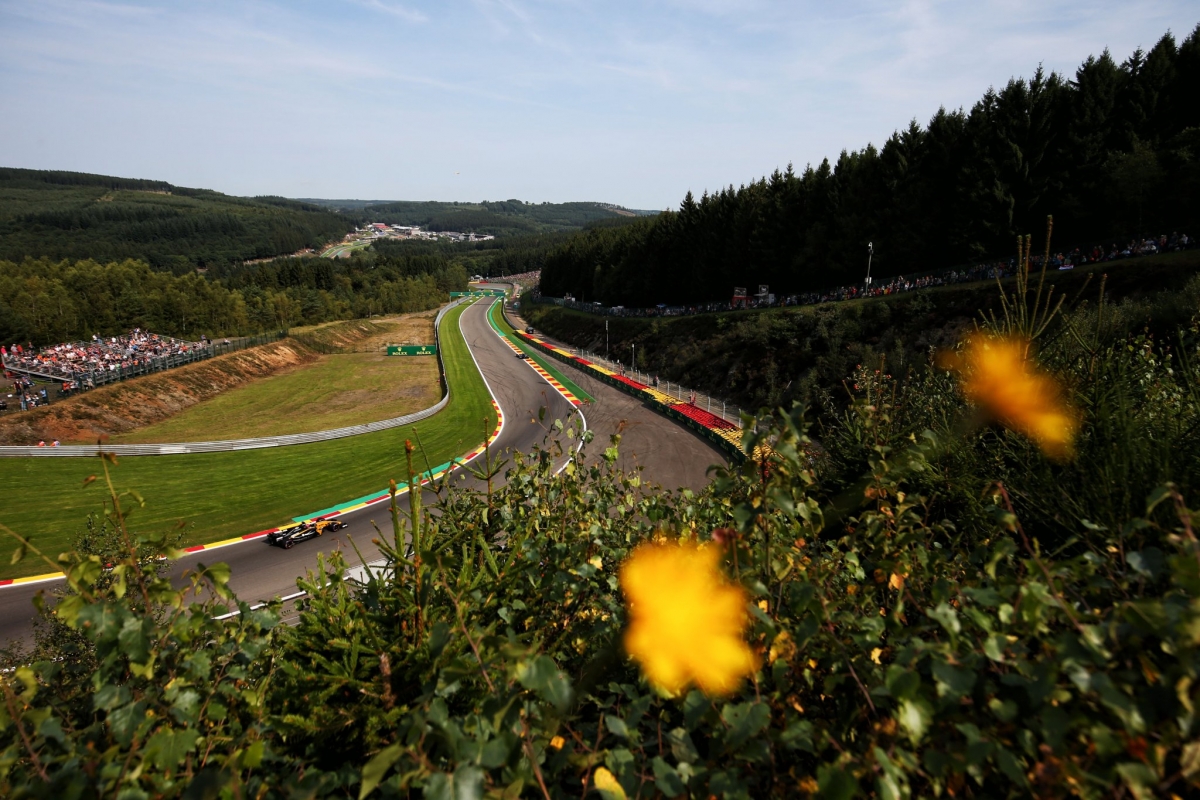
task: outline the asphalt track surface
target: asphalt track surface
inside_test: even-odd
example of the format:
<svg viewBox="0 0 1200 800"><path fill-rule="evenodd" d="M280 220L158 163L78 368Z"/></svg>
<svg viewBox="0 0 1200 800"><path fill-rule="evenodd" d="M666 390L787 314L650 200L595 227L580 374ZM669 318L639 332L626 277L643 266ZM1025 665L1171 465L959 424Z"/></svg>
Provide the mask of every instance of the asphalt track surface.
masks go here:
<svg viewBox="0 0 1200 800"><path fill-rule="evenodd" d="M642 466L646 478L667 488L700 488L707 483L707 466L724 462L722 454L697 435L673 423L626 394L568 368L573 379L597 400L583 408L588 426L597 435L588 460L599 457L612 433L622 433L619 465L626 469ZM377 537L375 525L388 536L391 526L388 504L384 502L342 515L346 529L301 543L288 551L268 545L260 538L186 556L173 564L172 575L178 582L199 563L227 562L231 569L230 586L239 599L253 603L297 594L296 579L316 568L318 554L340 549L351 566L360 563L349 538L368 563L381 557L372 540ZM548 439L551 422L577 413L574 407L503 343L485 319L489 304L481 301L466 309L459 322L467 343L504 416L503 432L491 448L493 458L506 458L514 451L527 452ZM0 587L0 646L30 641L34 612L31 601L38 592L51 593L58 581ZM476 487L478 482L468 471L459 469L448 479L457 486ZM436 498L426 490L422 503L429 504ZM541 407L546 409L544 420L538 420ZM380 476L381 489L389 476ZM399 501L407 509L406 494ZM482 456L471 465L481 466ZM564 440L564 449L575 443Z"/></svg>

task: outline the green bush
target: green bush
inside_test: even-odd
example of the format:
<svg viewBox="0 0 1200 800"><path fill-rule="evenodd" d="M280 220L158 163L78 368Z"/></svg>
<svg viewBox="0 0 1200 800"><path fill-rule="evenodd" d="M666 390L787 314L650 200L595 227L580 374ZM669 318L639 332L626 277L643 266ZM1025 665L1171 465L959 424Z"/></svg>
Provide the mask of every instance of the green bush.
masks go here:
<svg viewBox="0 0 1200 800"><path fill-rule="evenodd" d="M337 553L299 583L307 593L295 627L280 626L277 608L249 609L220 622L228 570L199 567L182 590L172 587L138 549L166 543L126 537L111 573L97 554L62 557L72 593L56 606L57 619L91 643L90 653L20 659L0 683L0 792L11 797L406 797L654 797L853 797L1191 796L1200 791L1200 549L1190 504L1196 462L1170 444L1195 429L1194 372L1137 337L1079 343L1066 333L1045 345L1046 361L1071 369L1085 424L1072 462L1048 463L1027 441L995 427L963 426L963 404L944 372L905 382L862 368L851 408L813 439L802 408L749 420L744 466L718 472L706 493L667 493L615 468L617 440L593 464L562 450L578 436L573 419L555 423L547 446L480 469L486 492L439 491L436 509L393 510L393 530L379 538L387 563L364 583L350 581ZM636 545L678 539L722 547L723 571L750 596L747 638L759 666L730 697L665 692L648 683L620 644L627 620L618 569ZM117 495L109 523L124 532ZM1127 492L1108 498L1118 476Z"/></svg>

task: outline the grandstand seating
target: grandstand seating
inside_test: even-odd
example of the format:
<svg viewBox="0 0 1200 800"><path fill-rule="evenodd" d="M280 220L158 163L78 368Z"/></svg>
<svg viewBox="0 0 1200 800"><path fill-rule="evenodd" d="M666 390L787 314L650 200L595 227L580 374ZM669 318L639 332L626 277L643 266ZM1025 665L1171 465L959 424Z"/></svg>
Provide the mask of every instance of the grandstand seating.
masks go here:
<svg viewBox="0 0 1200 800"><path fill-rule="evenodd" d="M688 403L678 403L670 406L673 409L711 429L719 431L732 429L737 431L737 426L718 416Z"/></svg>
<svg viewBox="0 0 1200 800"><path fill-rule="evenodd" d="M637 389L644 390L648 388L648 387L641 383L617 374L610 374L610 377Z"/></svg>
<svg viewBox="0 0 1200 800"><path fill-rule="evenodd" d="M678 403L678 399L652 388L647 388L643 391L660 403L666 406L671 406Z"/></svg>

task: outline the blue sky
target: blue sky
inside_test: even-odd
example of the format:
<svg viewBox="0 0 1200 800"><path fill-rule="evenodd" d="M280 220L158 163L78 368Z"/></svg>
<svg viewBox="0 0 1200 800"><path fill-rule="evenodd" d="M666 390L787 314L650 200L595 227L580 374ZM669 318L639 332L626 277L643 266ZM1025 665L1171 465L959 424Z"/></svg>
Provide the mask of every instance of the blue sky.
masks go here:
<svg viewBox="0 0 1200 800"><path fill-rule="evenodd" d="M1070 74L1086 56L1108 47L1120 61L1138 46L1148 49L1169 28L1182 40L1200 19L1194 0L1040 0L777 2L746 0L446 0L436 3L394 0L108 2L104 0L0 0L0 166L62 169L158 179L235 194L378 199L496 200L515 197L529 201L597 200L650 209L677 206L684 193L740 184L793 162L797 167L883 140L914 117L923 123L940 107L969 107L987 88L1033 71L1038 64Z"/></svg>

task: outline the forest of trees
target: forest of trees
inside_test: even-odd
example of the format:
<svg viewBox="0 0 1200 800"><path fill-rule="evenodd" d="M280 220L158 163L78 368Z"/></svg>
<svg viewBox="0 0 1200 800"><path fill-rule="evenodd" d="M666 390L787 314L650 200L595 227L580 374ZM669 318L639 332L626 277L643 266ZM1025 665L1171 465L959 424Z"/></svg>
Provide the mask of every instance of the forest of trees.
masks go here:
<svg viewBox="0 0 1200 800"><path fill-rule="evenodd" d="M1000 90L989 89L969 111L941 109L923 128L915 120L877 148L871 144L797 173L791 167L739 188L729 187L695 198L689 191L678 210L620 227L594 229L572 237L544 257L542 292L633 306L729 298L732 286L769 284L776 293L791 293L859 282L865 274L868 241L874 243L873 275L884 277L1012 254L1016 234L1042 231L1047 214L1055 216L1055 241L1062 246L1126 243L1131 237L1184 231L1195 236L1200 199L1200 25L1180 44L1168 33L1149 52L1137 51L1119 64L1108 52L1087 59L1070 78L1038 69L1030 79L1012 79Z"/></svg>
<svg viewBox="0 0 1200 800"><path fill-rule="evenodd" d="M223 277L205 277L192 272L174 276L137 259L102 263L96 260L58 261L47 258L0 262L0 343L29 342L39 345L90 338L91 334L112 335L140 327L151 331L195 340L201 335L228 336L374 314L402 313L433 308L446 301L448 292L466 289L467 275L463 267L436 254L409 256L358 255L349 259L295 258L244 266Z"/></svg>
<svg viewBox="0 0 1200 800"><path fill-rule="evenodd" d="M207 190L176 187L164 182L75 173L4 168L0 170L0 259L18 261L24 258L89 259L105 262L140 258L156 269L180 274L200 268L219 267L248 260L286 255L340 238L355 226L352 219L317 206L279 197L238 198Z"/></svg>

